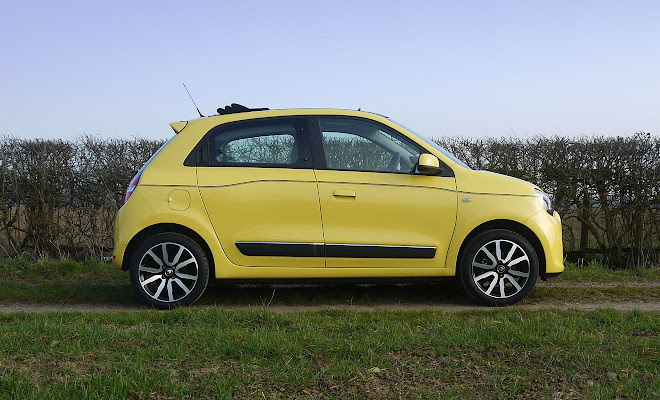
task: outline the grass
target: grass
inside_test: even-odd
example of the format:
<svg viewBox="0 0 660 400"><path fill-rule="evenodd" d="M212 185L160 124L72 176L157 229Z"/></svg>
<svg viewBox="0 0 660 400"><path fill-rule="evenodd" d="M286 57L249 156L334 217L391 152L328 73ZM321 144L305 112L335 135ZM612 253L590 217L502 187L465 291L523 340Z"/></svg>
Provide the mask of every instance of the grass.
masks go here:
<svg viewBox="0 0 660 400"><path fill-rule="evenodd" d="M560 281L575 282L600 282L604 281L613 282L638 281L643 282L660 282L660 268L647 267L641 266L635 268L618 270L608 269L597 263L593 262L585 265L575 264L567 264L564 272L555 279Z"/></svg>
<svg viewBox="0 0 660 400"><path fill-rule="evenodd" d="M43 259L33 260L26 258L18 259L0 259L0 281L7 282L30 284L40 284L56 282L69 284L74 283L89 283L122 284L126 282L128 275L113 264L92 260L81 263L71 260L55 260Z"/></svg>
<svg viewBox="0 0 660 400"><path fill-rule="evenodd" d="M113 264L90 261L82 263L71 260L51 260L43 259L34 261L22 258L0 260L0 302L50 303L61 304L86 303L97 304L101 303L134 304L137 299L133 294L127 273L116 268Z"/></svg>
<svg viewBox="0 0 660 400"><path fill-rule="evenodd" d="M277 314L261 309L231 311L197 307L164 312L64 313L0 315L0 398L158 399L175 398L266 398L315 399L448 398L500 399L521 398L657 398L660 394L660 315L640 312L623 313L605 310L596 312L524 311L509 309L456 313L430 312L378 312L325 311Z"/></svg>
<svg viewBox="0 0 660 400"><path fill-rule="evenodd" d="M620 284L615 286L607 287L590 286L586 287L568 287L546 286L537 286L521 304L535 304L547 301L574 302L599 303L600 302L631 302L660 301L660 287L643 288L628 286L624 284Z"/></svg>

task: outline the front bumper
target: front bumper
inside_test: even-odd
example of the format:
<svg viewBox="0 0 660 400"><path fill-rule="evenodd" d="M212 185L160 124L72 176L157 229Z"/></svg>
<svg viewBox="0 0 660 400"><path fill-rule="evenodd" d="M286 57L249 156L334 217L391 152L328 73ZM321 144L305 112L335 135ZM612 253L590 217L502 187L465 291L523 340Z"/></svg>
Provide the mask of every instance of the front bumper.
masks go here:
<svg viewBox="0 0 660 400"><path fill-rule="evenodd" d="M545 256L545 268L541 272L542 280L553 275L558 275L564 271L564 263L563 248L561 219L559 215L555 210L551 216L545 211L541 211L529 218L524 224L533 230L541 243Z"/></svg>

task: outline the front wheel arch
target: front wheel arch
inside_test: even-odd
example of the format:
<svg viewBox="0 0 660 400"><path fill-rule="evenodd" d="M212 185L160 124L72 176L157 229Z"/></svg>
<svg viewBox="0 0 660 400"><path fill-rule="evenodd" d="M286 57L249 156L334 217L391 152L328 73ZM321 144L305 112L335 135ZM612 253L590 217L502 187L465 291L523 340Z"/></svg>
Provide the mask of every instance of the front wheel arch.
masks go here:
<svg viewBox="0 0 660 400"><path fill-rule="evenodd" d="M532 246L537 254L539 266L539 276L542 280L546 280L546 257L544 249L536 234L528 227L516 221L502 219L489 221L482 224L473 229L463 241L459 250L455 263L457 274L459 267L459 263L469 243L477 236L484 232L491 230L499 230L497 229L508 230L517 233L525 238Z"/></svg>

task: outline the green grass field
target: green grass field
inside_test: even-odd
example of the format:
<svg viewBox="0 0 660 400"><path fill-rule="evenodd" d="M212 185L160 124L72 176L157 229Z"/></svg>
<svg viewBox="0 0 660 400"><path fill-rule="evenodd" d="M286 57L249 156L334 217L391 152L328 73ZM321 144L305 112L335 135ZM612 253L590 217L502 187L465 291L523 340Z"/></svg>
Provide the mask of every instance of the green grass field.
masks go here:
<svg viewBox="0 0 660 400"><path fill-rule="evenodd" d="M652 312L603 310L586 312L573 310L505 308L452 312L441 311L444 304L473 304L454 281L434 284L410 285L299 287L290 288L211 286L196 306L172 311L139 310L108 312L16 312L0 314L0 399L49 399L53 398L108 399L233 399L237 398L258 399L446 399L559 399L660 398L660 314ZM2 260L0 264L0 305L24 304L57 305L63 304L135 306L139 303L128 282L128 275L109 265L95 262ZM524 304L539 304L556 301L659 301L658 287L639 288L630 283L656 284L660 279L658 269L641 268L623 273L591 265L580 268L570 265L557 286L539 285ZM371 305L436 305L435 309L418 311L364 310ZM603 282L613 282L613 286L561 286L566 283ZM290 306L286 312L273 312L273 306ZM307 312L303 306L315 306L319 309ZM363 306L357 312L350 305Z"/></svg>
<svg viewBox="0 0 660 400"><path fill-rule="evenodd" d="M326 311L281 314L258 309L233 311L191 308L166 312L148 311L93 314L85 313L10 314L0 316L0 398L160 399L199 398L471 398L476 399L553 398L657 398L660 394L660 315L638 312L573 312L547 311L524 312L508 309L457 313L429 312L374 312Z"/></svg>

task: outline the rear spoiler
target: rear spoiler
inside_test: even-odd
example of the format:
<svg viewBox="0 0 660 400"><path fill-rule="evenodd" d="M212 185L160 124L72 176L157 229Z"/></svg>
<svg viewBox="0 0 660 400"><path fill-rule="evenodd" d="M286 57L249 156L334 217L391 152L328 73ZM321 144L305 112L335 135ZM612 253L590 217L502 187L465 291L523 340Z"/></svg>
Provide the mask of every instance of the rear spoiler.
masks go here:
<svg viewBox="0 0 660 400"><path fill-rule="evenodd" d="M170 123L170 125L176 134L180 133L187 125L188 123L188 121L179 121L181 122L176 122Z"/></svg>

